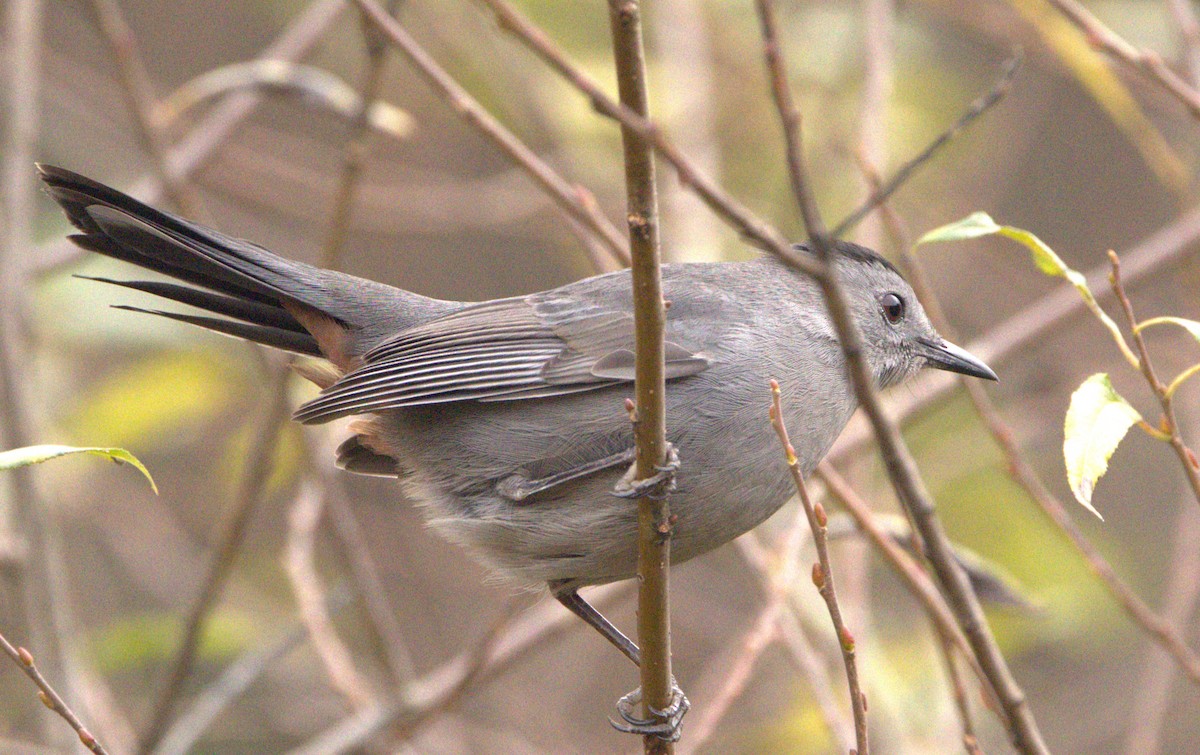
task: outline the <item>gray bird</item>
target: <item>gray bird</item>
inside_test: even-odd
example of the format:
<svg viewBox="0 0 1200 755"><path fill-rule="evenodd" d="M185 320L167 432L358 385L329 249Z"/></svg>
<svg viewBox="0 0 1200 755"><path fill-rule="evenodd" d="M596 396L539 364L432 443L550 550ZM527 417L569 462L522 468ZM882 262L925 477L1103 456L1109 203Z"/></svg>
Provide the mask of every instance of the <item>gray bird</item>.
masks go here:
<svg viewBox="0 0 1200 755"><path fill-rule="evenodd" d="M304 424L356 416L338 453L338 464L351 472L397 477L435 529L519 584L547 583L555 598L595 627L637 664L638 649L577 594L578 588L634 577L637 565L637 505L612 493L633 460L633 433L622 402L632 394L634 367L632 300L629 271L600 275L540 293L477 303L436 300L383 284L302 264L140 203L125 194L64 169L43 165L39 169L47 191L81 232L71 237L79 246L165 275L181 282L132 281L119 284L197 308L208 315L142 310L274 347L327 360L333 369L303 370L323 390L294 414ZM783 387L785 415L804 474L813 471L857 407L843 355L817 284L769 256L745 262L665 265L667 410L668 437L682 461L670 507L676 517L672 560L683 562L734 539L772 515L794 491L767 415L772 377ZM886 259L859 245L837 242L837 270L863 336L865 356L881 389L898 383L926 366L995 380L989 367L937 335L910 287Z"/></svg>

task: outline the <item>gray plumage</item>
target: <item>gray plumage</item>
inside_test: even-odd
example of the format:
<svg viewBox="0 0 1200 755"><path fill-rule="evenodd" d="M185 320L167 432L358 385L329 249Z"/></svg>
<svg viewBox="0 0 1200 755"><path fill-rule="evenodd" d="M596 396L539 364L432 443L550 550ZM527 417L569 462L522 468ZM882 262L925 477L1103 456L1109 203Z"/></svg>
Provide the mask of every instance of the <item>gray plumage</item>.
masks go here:
<svg viewBox="0 0 1200 755"><path fill-rule="evenodd" d="M73 237L81 246L170 276L187 285L156 282L121 283L204 311L202 315L159 314L290 351L329 358L339 367L318 397L299 408L296 418L307 423L366 415L339 450L339 463L352 471L397 476L434 527L519 583L550 582L559 591L631 577L636 571L636 504L610 494L632 459L633 434L622 401L632 395L634 352L631 291L628 271L593 277L546 292L473 304L431 299L378 283L298 263L139 203L120 192L59 168L39 166L46 188L82 233ZM767 416L771 378L782 384L784 411L804 472L811 472L844 427L856 405L843 356L816 283L768 257L746 262L663 266L667 316L667 428L682 461L671 506L677 518L672 553L681 562L736 538L774 513L794 490ZM869 249L839 242L837 270L864 338L864 352L880 387L892 386L927 365L994 379L989 369L935 334L911 289L893 267Z"/></svg>

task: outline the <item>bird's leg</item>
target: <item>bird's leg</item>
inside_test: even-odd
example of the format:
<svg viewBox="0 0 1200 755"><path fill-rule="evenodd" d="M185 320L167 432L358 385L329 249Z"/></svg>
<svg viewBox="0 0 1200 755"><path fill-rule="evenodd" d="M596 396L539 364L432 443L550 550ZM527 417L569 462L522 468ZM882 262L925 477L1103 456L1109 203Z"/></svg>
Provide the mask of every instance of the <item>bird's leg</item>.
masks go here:
<svg viewBox="0 0 1200 755"><path fill-rule="evenodd" d="M643 697L640 687L620 698L616 705L618 713L625 723L609 722L619 731L643 735L654 735L665 741L674 742L680 739L682 719L690 707L690 703L672 676L672 702L663 710L650 709L653 717L644 719L636 716L634 710ZM548 586L555 598L569 610L594 628L636 665L640 667L640 650L637 645L618 629L565 581L551 581Z"/></svg>
<svg viewBox="0 0 1200 755"><path fill-rule="evenodd" d="M551 581L548 586L555 598L570 611L594 628L636 665L640 667L640 648L624 634L595 608L577 593L574 588L568 588L565 581Z"/></svg>

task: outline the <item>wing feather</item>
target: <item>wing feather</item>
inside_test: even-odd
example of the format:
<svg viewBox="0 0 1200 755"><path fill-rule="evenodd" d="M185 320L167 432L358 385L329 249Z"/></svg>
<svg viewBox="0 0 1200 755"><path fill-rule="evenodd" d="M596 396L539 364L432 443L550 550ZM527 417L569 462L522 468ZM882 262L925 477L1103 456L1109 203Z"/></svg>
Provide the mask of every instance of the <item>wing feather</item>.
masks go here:
<svg viewBox="0 0 1200 755"><path fill-rule="evenodd" d="M596 389L632 380L633 319L630 313L567 296L542 294L480 303L402 332L363 355L364 365L348 373L298 410L295 418L306 423L323 422L345 416L432 404L470 401L493 402L552 397ZM667 349L668 375L671 379L693 374L708 367L707 356L672 342Z"/></svg>

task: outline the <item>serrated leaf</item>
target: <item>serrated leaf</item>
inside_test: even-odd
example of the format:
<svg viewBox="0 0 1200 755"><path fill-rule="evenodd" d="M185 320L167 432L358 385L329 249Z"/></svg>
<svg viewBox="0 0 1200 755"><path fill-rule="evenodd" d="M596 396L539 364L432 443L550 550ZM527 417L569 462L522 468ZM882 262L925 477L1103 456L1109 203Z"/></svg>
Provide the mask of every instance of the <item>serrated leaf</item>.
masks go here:
<svg viewBox="0 0 1200 755"><path fill-rule="evenodd" d="M131 453L121 448L79 447L60 445L36 445L0 452L0 471L43 462L63 456L82 453L107 457L115 462L129 464L142 473L149 483L154 492L158 493L157 486L146 467Z"/></svg>
<svg viewBox="0 0 1200 755"><path fill-rule="evenodd" d="M1140 332L1149 326L1161 324L1170 324L1178 326L1185 329L1191 334L1193 338L1200 342L1200 322L1177 317L1165 316L1148 319L1140 323L1135 327L1135 332Z"/></svg>
<svg viewBox="0 0 1200 755"><path fill-rule="evenodd" d="M1107 470L1108 461L1132 425L1142 420L1141 416L1113 387L1107 373L1098 373L1085 380L1073 394L1065 417L1063 450L1068 482L1077 500L1100 518L1104 519L1091 504L1092 494L1096 483Z"/></svg>
<svg viewBox="0 0 1200 755"><path fill-rule="evenodd" d="M930 243L971 239L995 234L1001 232L1002 228L985 212L976 212L961 219L934 229L923 235L918 241L918 245Z"/></svg>

